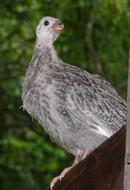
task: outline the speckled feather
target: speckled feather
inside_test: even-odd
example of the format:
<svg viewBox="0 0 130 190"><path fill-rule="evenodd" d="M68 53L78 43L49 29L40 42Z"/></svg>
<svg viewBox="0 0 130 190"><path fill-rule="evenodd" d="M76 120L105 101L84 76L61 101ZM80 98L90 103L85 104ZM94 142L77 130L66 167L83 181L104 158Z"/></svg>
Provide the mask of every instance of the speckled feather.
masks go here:
<svg viewBox="0 0 130 190"><path fill-rule="evenodd" d="M58 144L74 155L76 155L78 150L86 149L87 147L90 152L102 143L113 134L121 128L123 124L126 120L126 102L120 97L112 86L106 81L98 75L93 75L81 69L71 65L65 63L59 59L52 45L44 46L39 45L37 42L36 44L31 62L27 70L25 80L23 86L22 99L23 97L23 106L31 116L38 120L45 130L54 140Z"/></svg>

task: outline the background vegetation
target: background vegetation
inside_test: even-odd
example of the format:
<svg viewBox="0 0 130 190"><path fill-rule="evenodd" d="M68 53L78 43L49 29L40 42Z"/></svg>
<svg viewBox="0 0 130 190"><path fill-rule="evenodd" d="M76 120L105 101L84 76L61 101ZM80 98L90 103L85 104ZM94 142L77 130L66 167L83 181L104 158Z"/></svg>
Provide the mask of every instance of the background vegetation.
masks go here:
<svg viewBox="0 0 130 190"><path fill-rule="evenodd" d="M128 55L130 20L130 9L128 0L80 0L76 1L72 0L15 0L13 1L5 0L0 2L0 88L0 95L1 99L0 104L0 190L33 190L48 189L49 180L72 161L72 157L50 141L50 139L38 123L31 120L27 113L19 108L22 104L21 97L21 87L26 68L31 58L35 39L35 29L38 22L43 16L48 15L54 16L59 18L65 23L65 29L56 44L56 48L59 54L65 61L87 70L92 73L98 73L104 76L117 90L123 98L126 98Z"/></svg>

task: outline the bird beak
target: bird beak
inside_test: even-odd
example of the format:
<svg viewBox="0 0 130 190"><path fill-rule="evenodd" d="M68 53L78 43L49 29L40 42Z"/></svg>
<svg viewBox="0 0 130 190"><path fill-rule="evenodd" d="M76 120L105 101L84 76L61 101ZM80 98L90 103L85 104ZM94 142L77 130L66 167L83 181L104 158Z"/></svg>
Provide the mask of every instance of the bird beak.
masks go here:
<svg viewBox="0 0 130 190"><path fill-rule="evenodd" d="M62 31L64 28L64 24L60 22L55 22L57 23L54 23L52 27L54 30L54 31L59 32L57 31Z"/></svg>

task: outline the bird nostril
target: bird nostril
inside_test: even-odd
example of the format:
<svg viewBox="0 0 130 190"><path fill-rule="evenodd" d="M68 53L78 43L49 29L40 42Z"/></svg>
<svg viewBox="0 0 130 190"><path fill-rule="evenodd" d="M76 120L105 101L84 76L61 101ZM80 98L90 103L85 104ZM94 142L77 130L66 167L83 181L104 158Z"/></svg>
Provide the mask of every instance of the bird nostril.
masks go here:
<svg viewBox="0 0 130 190"><path fill-rule="evenodd" d="M60 31L64 29L64 25L61 21L57 20L53 25L53 29L56 31Z"/></svg>
<svg viewBox="0 0 130 190"><path fill-rule="evenodd" d="M57 19L56 24L60 25L64 25L63 24L59 19L58 21Z"/></svg>

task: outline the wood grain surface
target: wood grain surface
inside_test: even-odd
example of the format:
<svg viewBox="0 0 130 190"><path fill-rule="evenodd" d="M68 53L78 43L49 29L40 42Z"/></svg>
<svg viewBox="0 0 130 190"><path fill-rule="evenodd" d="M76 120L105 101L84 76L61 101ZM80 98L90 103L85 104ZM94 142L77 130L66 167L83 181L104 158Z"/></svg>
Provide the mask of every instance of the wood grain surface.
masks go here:
<svg viewBox="0 0 130 190"><path fill-rule="evenodd" d="M62 180L63 181L57 181L53 190L123 190L123 186L124 166L125 144L125 133L126 127L124 126L123 125L122 129L105 142L90 154L86 159L82 161L69 171L66 175Z"/></svg>

